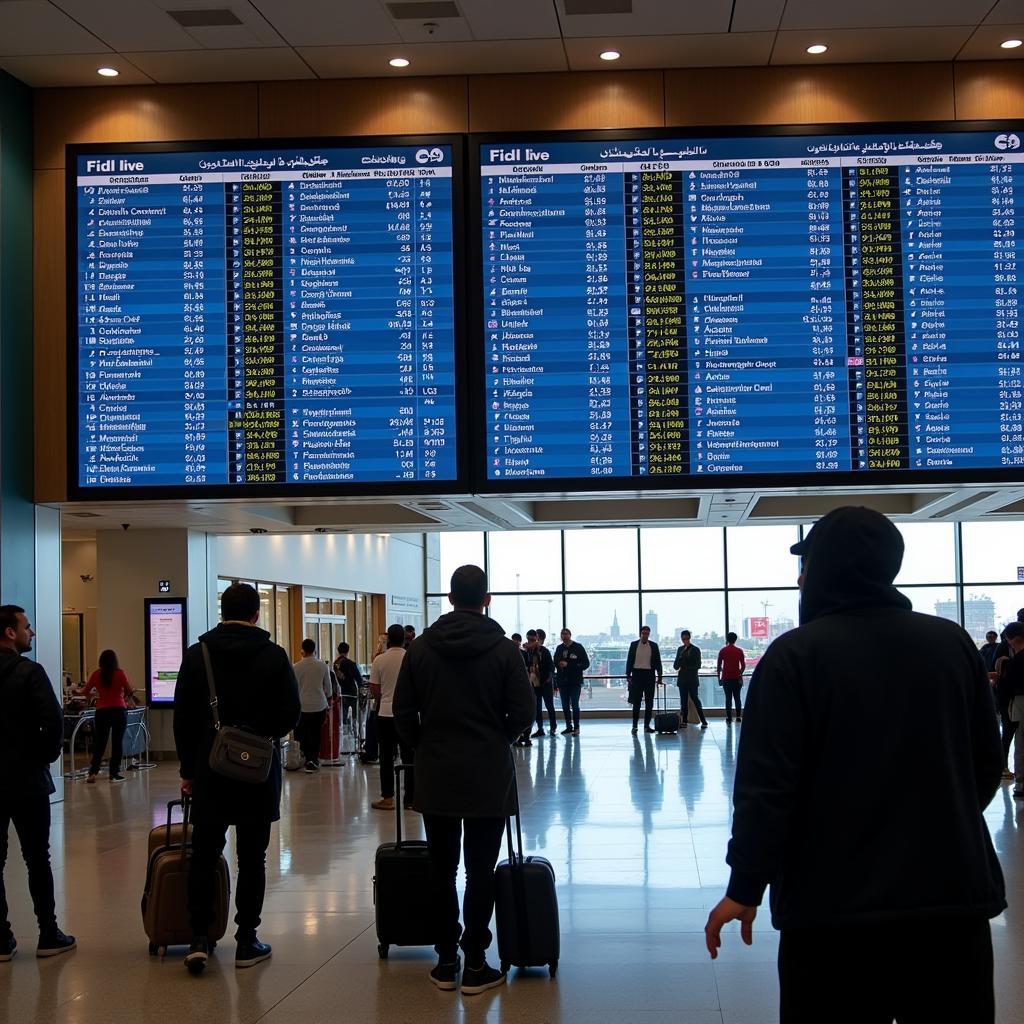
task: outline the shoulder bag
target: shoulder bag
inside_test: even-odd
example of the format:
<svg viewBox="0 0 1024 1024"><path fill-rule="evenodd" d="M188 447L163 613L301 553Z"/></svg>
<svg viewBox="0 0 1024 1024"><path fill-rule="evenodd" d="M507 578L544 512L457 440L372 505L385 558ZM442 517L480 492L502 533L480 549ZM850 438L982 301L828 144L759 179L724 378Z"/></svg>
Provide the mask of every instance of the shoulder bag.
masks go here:
<svg viewBox="0 0 1024 1024"><path fill-rule="evenodd" d="M274 746L272 740L235 726L221 725L218 710L219 704L209 652L206 644L202 642L201 647L210 695L210 706L216 732L209 758L209 766L214 773L235 781L258 784L268 779L272 763Z"/></svg>

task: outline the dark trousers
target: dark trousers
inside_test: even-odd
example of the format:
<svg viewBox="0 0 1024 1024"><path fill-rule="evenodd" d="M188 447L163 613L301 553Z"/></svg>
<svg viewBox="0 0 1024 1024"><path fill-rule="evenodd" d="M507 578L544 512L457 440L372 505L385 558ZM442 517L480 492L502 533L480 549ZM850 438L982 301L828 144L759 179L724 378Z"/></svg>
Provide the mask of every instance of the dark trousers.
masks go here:
<svg viewBox="0 0 1024 1024"><path fill-rule="evenodd" d="M742 710L741 699L740 695L742 686L742 680L723 680L722 685L725 697L726 718L731 719L733 702L735 702L735 708L737 719L741 716Z"/></svg>
<svg viewBox="0 0 1024 1024"><path fill-rule="evenodd" d="M637 728L639 721L641 699L644 704L644 718L645 726L650 727L654 708L654 698L656 682L654 670L634 669L630 683L630 701L633 707L633 727Z"/></svg>
<svg viewBox="0 0 1024 1024"><path fill-rule="evenodd" d="M1004 758L1004 766L1008 766L1008 758L1011 745L1019 723L1014 723L1009 719L1008 708L999 708L999 714L1001 725L1001 735Z"/></svg>
<svg viewBox="0 0 1024 1024"><path fill-rule="evenodd" d="M993 955L989 922L983 918L935 919L895 922L861 928L782 930L778 956L782 1024L892 1024L991 1024L994 1020Z"/></svg>
<svg viewBox="0 0 1024 1024"><path fill-rule="evenodd" d="M94 775L99 773L102 759L109 737L111 742L111 755L109 763L109 773L112 778L120 773L124 737L127 725L127 710L123 708L102 708L96 710L94 722L93 751L89 772Z"/></svg>
<svg viewBox="0 0 1024 1024"><path fill-rule="evenodd" d="M689 711L688 700L692 701L699 720L701 724L706 724L707 721L699 695L699 680L684 681L681 677L678 685L680 693L682 723L687 724Z"/></svg>
<svg viewBox="0 0 1024 1024"><path fill-rule="evenodd" d="M551 732L555 731L557 727L557 717L554 702L553 686L550 682L535 689L536 701L536 722L538 730L544 731L543 713L546 705L548 713Z"/></svg>
<svg viewBox="0 0 1024 1024"><path fill-rule="evenodd" d="M235 887L236 922L236 941L247 941L253 938L260 923L266 885L265 859L271 832L271 822L235 824L236 837L237 871ZM188 904L193 935L206 936L215 915L217 865L226 843L228 823L201 819L193 822L192 849L188 881Z"/></svg>
<svg viewBox="0 0 1024 1024"><path fill-rule="evenodd" d="M299 722L295 730L305 762L319 763L322 729L327 713L327 709L315 712L301 712Z"/></svg>
<svg viewBox="0 0 1024 1024"><path fill-rule="evenodd" d="M492 940L489 924L494 908L495 895L494 874L505 828L505 818L467 818L425 815L424 822L431 864L434 912L438 923L438 942L435 948L442 962L453 963L459 945L465 953L467 967L480 967ZM460 858L460 841L464 853L466 884L462 912L464 927L460 924L456 879Z"/></svg>
<svg viewBox="0 0 1024 1024"><path fill-rule="evenodd" d="M578 681L566 681L559 684L563 714L568 729L579 729L580 714L579 707L582 685L582 680Z"/></svg>
<svg viewBox="0 0 1024 1024"><path fill-rule="evenodd" d="M11 927L8 918L8 906L3 879L3 871L7 860L9 827L13 823L18 837L23 858L28 870L28 882L34 910L41 934L56 930L54 886L49 853L50 807L48 794L20 798L11 802L0 800L0 938L10 934Z"/></svg>
<svg viewBox="0 0 1024 1024"><path fill-rule="evenodd" d="M414 754L412 749L399 740L393 717L377 716L379 742L381 793L382 797L389 798L395 796L395 759L397 754L401 754L401 763L413 765ZM414 772L405 772L405 801L408 805L414 802Z"/></svg>

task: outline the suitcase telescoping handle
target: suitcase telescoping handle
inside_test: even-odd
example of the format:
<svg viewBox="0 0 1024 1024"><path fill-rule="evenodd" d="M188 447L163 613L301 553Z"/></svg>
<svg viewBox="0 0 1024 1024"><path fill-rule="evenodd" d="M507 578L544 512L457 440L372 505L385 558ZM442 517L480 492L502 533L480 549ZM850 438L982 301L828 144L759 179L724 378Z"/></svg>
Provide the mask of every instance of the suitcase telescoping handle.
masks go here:
<svg viewBox="0 0 1024 1024"><path fill-rule="evenodd" d="M513 848L512 831L512 822L513 816L515 821L518 855L518 863L524 863L524 855L521 824L521 815L515 758L510 746L510 756L512 763L512 785L514 808L514 814L506 820L506 829L509 858L510 863L517 863L516 853Z"/></svg>
<svg viewBox="0 0 1024 1024"><path fill-rule="evenodd" d="M191 798L185 794L179 799L169 801L167 805L167 814L165 840L165 845L168 849L171 845L172 813L174 807L178 806L182 807L182 823L183 827L182 840L182 859L185 859L187 846L188 828L191 805Z"/></svg>
<svg viewBox="0 0 1024 1024"><path fill-rule="evenodd" d="M403 795L401 783L401 772L412 771L414 766L409 764L395 764L395 794L396 816L396 838L397 846L401 846L403 838L402 835L402 819Z"/></svg>

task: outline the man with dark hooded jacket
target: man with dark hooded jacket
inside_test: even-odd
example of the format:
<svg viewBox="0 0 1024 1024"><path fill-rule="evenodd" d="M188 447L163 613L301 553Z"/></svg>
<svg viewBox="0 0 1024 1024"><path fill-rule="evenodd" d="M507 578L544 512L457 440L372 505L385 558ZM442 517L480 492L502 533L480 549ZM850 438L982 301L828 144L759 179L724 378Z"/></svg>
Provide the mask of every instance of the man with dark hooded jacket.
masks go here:
<svg viewBox="0 0 1024 1024"><path fill-rule="evenodd" d="M191 973L202 972L212 947L207 933L214 916L216 868L226 842L227 828L235 825L238 868L236 887L236 967L250 967L271 956L271 947L256 938L265 892L265 858L273 822L280 819L281 765L276 742L268 779L258 783L235 781L211 771L209 758L215 734L210 692L202 651L204 642L209 650L221 724L244 728L260 736L278 739L293 729L299 719L300 703L296 678L286 651L270 640L270 633L256 626L260 609L259 593L249 584L235 583L221 594L222 621L188 649L180 668L175 689L173 726L184 794L192 796L193 845L188 884L189 911L194 938L185 961Z"/></svg>
<svg viewBox="0 0 1024 1024"><path fill-rule="evenodd" d="M504 983L505 974L487 965L485 956L492 939L488 926L494 908L494 873L507 817L514 812L514 768L509 745L532 723L536 702L521 652L498 623L481 613L490 602L485 574L478 566L466 565L453 572L449 599L455 610L441 617L411 644L402 663L393 700L394 722L400 738L415 749L416 808L422 811L433 873L435 914L438 924L437 963L429 978L441 990L455 990L460 964L456 951L460 944L466 958L461 991L469 996ZM460 837L465 857L466 886L463 909L464 929L460 926L456 879L460 858Z"/></svg>
<svg viewBox="0 0 1024 1024"><path fill-rule="evenodd" d="M989 921L1005 908L1004 883L982 813L999 787L1002 756L986 671L968 633L947 620L913 612L909 601L892 586L903 558L903 537L886 517L865 508L844 507L827 514L792 551L803 558L800 627L777 638L762 658L752 678L736 767L733 828L727 858L732 870L726 897L712 910L706 929L707 949L716 957L723 924L739 919L746 944L766 887L771 886L772 922L781 932L778 960L783 1024L901 1022L994 1022L993 961Z"/></svg>

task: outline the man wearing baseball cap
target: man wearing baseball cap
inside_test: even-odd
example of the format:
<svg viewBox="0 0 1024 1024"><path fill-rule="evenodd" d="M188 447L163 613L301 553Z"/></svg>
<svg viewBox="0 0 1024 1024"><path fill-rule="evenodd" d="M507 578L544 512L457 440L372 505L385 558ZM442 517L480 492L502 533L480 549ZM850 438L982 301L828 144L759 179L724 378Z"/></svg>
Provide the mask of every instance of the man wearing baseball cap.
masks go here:
<svg viewBox="0 0 1024 1024"><path fill-rule="evenodd" d="M782 1024L915 1021L993 1023L993 958L989 921L1006 907L1003 878L982 813L1001 783L1002 755L985 668L971 638L955 623L911 611L911 604L893 585L903 558L903 537L889 519L867 508L841 507L823 517L791 551L801 558L801 625L772 642L751 679L737 759L732 837L726 857L732 871L725 898L712 910L705 930L708 950L716 958L724 924L738 919L743 941L750 945L755 914L769 885L772 924L781 931L778 959Z"/></svg>

